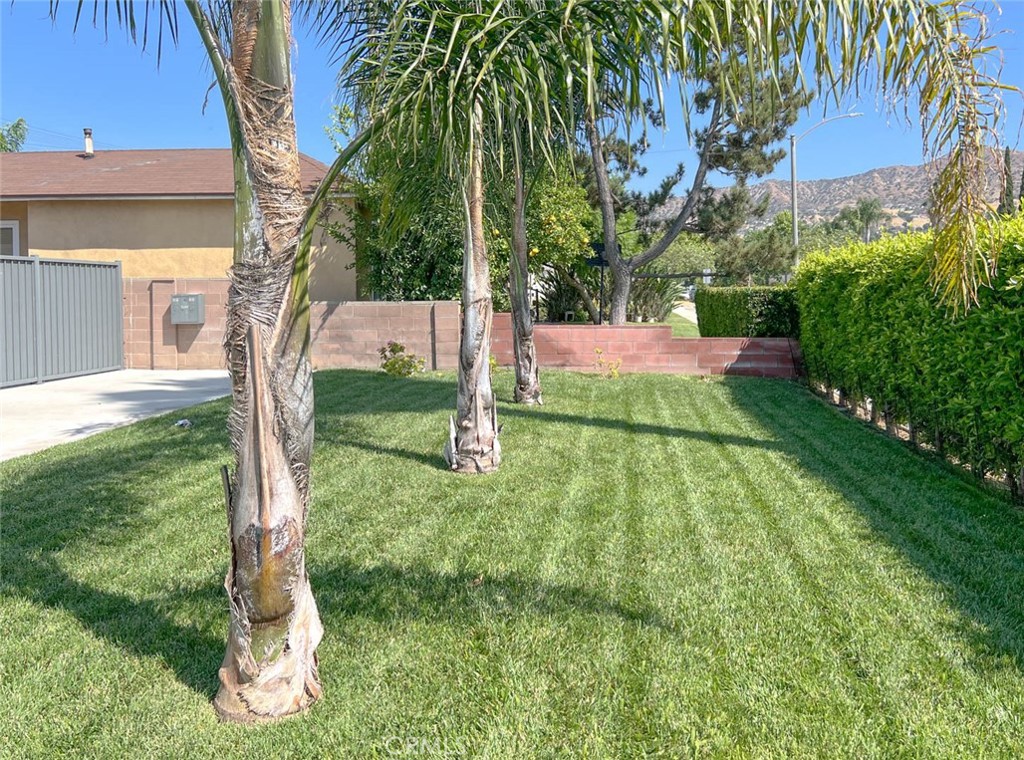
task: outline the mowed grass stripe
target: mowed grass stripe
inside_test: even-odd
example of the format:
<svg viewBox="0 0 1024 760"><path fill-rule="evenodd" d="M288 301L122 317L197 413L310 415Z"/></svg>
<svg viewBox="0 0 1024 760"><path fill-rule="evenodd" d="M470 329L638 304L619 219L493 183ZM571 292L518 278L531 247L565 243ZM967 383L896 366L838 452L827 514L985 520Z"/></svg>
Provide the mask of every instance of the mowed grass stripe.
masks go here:
<svg viewBox="0 0 1024 760"><path fill-rule="evenodd" d="M179 413L201 423L187 432L157 420L3 465L3 619L16 621L0 640L0 735L21 738L12 755L180 755L202 757L267 755L388 757L387 737L443 742L488 757L785 756L1019 756L1024 748L1021 615L1011 604L1021 585L1024 521L1003 502L829 409L792 383L630 375L613 381L572 373L544 372L546 406L528 410L509 404L511 374L497 373L506 462L495 476L465 479L444 471L440 455L456 390L450 374L400 380L352 371L317 373L318 425L308 563L327 633L319 651L326 696L307 717L257 730L218 725L209 706L224 645L226 533L216 467L230 458L223 432L224 402Z"/></svg>
<svg viewBox="0 0 1024 760"><path fill-rule="evenodd" d="M963 652L971 648L963 639L964 628L978 628L950 606L945 584L928 578L914 562L915 555L893 558L893 549L870 529L836 541L836 569L828 572L834 585L832 595L843 600L841 607L860 671L881 685L882 693L900 695L890 701L903 721L897 732L915 752L938 752L963 740L968 747L984 731L985 720L947 719L933 708L937 702L947 702L954 713L962 708L962 695L972 693L978 679L977 669L964 661ZM770 395L743 401L762 407L762 419L772 419L783 440L800 444L800 462L812 460L816 470L832 472L839 481L866 481L857 498L887 510L887 525L900 524L917 511L918 546L935 547L945 558L960 554L955 536L934 539L919 518L929 510L928 501L942 493L932 485L947 478L955 495L966 485L941 467L926 462L896 443L885 439L856 422L843 419L842 439L823 447L823 435L838 415L815 399L798 399L807 414L793 415L775 398ZM862 512L844 500L836 513L851 515L850 522L861 527L865 522ZM1008 747L997 734L988 751L1005 751ZM1001 593L985 597L999 610ZM891 491L904 491L910 498L891 500ZM976 503L995 501L975 493ZM955 522L962 524L963 517L952 508ZM917 489L907 489L907 481L919 483ZM982 562L987 551L973 559ZM1004 514L1012 525L1015 515ZM890 501L880 494L889 492ZM821 561L815 571L823 569Z"/></svg>

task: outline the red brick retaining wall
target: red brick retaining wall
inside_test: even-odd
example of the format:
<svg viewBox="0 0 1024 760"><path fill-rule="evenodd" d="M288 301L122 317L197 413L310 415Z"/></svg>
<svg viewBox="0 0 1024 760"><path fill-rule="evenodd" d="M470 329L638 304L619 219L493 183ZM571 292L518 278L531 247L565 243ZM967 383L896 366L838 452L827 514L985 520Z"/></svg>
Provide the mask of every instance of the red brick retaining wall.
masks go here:
<svg viewBox="0 0 1024 760"><path fill-rule="evenodd" d="M799 343L785 338L673 338L670 327L663 325L644 325L608 326L561 324L541 324L535 326L534 336L540 366L596 371L596 348L602 349L601 357L610 363L621 359L620 372L661 372L702 375L710 374L747 375L767 377L793 378L798 376L800 369ZM496 314L492 336L492 352L500 365L513 364L512 330L510 314Z"/></svg>
<svg viewBox="0 0 1024 760"><path fill-rule="evenodd" d="M798 376L800 364L799 344L784 338L672 338L670 327L649 325L605 326L543 323L534 329L540 367L558 367L595 372L598 347L607 362L621 361L621 372L665 372L685 374L731 374L790 378ZM155 280L124 279L125 363L128 368L163 369L224 368L222 344L225 326L228 283L226 279ZM378 368L378 349L392 339L403 344L411 352L425 359L427 369L455 369L458 365L460 323L458 302L350 302L310 304L314 368ZM171 325L170 320L171 295L196 292L205 295L205 323L201 325ZM501 366L513 364L511 315L495 314L491 350Z"/></svg>

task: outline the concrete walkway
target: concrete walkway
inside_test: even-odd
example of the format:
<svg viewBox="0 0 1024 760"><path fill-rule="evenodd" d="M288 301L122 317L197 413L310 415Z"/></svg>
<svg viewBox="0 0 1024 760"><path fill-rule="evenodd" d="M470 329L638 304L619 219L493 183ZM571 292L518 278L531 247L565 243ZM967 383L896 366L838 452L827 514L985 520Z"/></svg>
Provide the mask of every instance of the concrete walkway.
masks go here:
<svg viewBox="0 0 1024 760"><path fill-rule="evenodd" d="M697 315L694 303L690 301L682 301L677 303L673 312L697 325Z"/></svg>
<svg viewBox="0 0 1024 760"><path fill-rule="evenodd" d="M221 370L188 370L170 371L124 370L0 390L0 461L24 455L163 413L230 394L229 373Z"/></svg>

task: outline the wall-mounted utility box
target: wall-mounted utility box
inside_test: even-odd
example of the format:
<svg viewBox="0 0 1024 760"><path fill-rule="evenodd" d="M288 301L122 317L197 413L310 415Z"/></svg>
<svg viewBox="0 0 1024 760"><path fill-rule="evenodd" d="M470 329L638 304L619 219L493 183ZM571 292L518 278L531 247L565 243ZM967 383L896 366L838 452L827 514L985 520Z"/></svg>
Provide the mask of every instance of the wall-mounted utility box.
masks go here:
<svg viewBox="0 0 1024 760"><path fill-rule="evenodd" d="M205 323L205 296L201 294L178 294L171 296L171 324L178 325L200 325Z"/></svg>

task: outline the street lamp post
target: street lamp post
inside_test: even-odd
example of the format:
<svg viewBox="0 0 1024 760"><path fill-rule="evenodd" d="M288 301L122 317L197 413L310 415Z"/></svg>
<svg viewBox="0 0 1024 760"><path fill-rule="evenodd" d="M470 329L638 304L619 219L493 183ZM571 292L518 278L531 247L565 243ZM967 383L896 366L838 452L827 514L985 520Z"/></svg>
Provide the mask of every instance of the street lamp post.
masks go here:
<svg viewBox="0 0 1024 760"><path fill-rule="evenodd" d="M852 118L862 116L862 113L847 113L824 119L811 127L798 136L790 135L791 200L792 243L796 257L796 263L799 264L799 254L798 250L799 242L798 213L798 207L796 190L797 174L796 151L797 143L811 132L827 123L844 118Z"/></svg>

